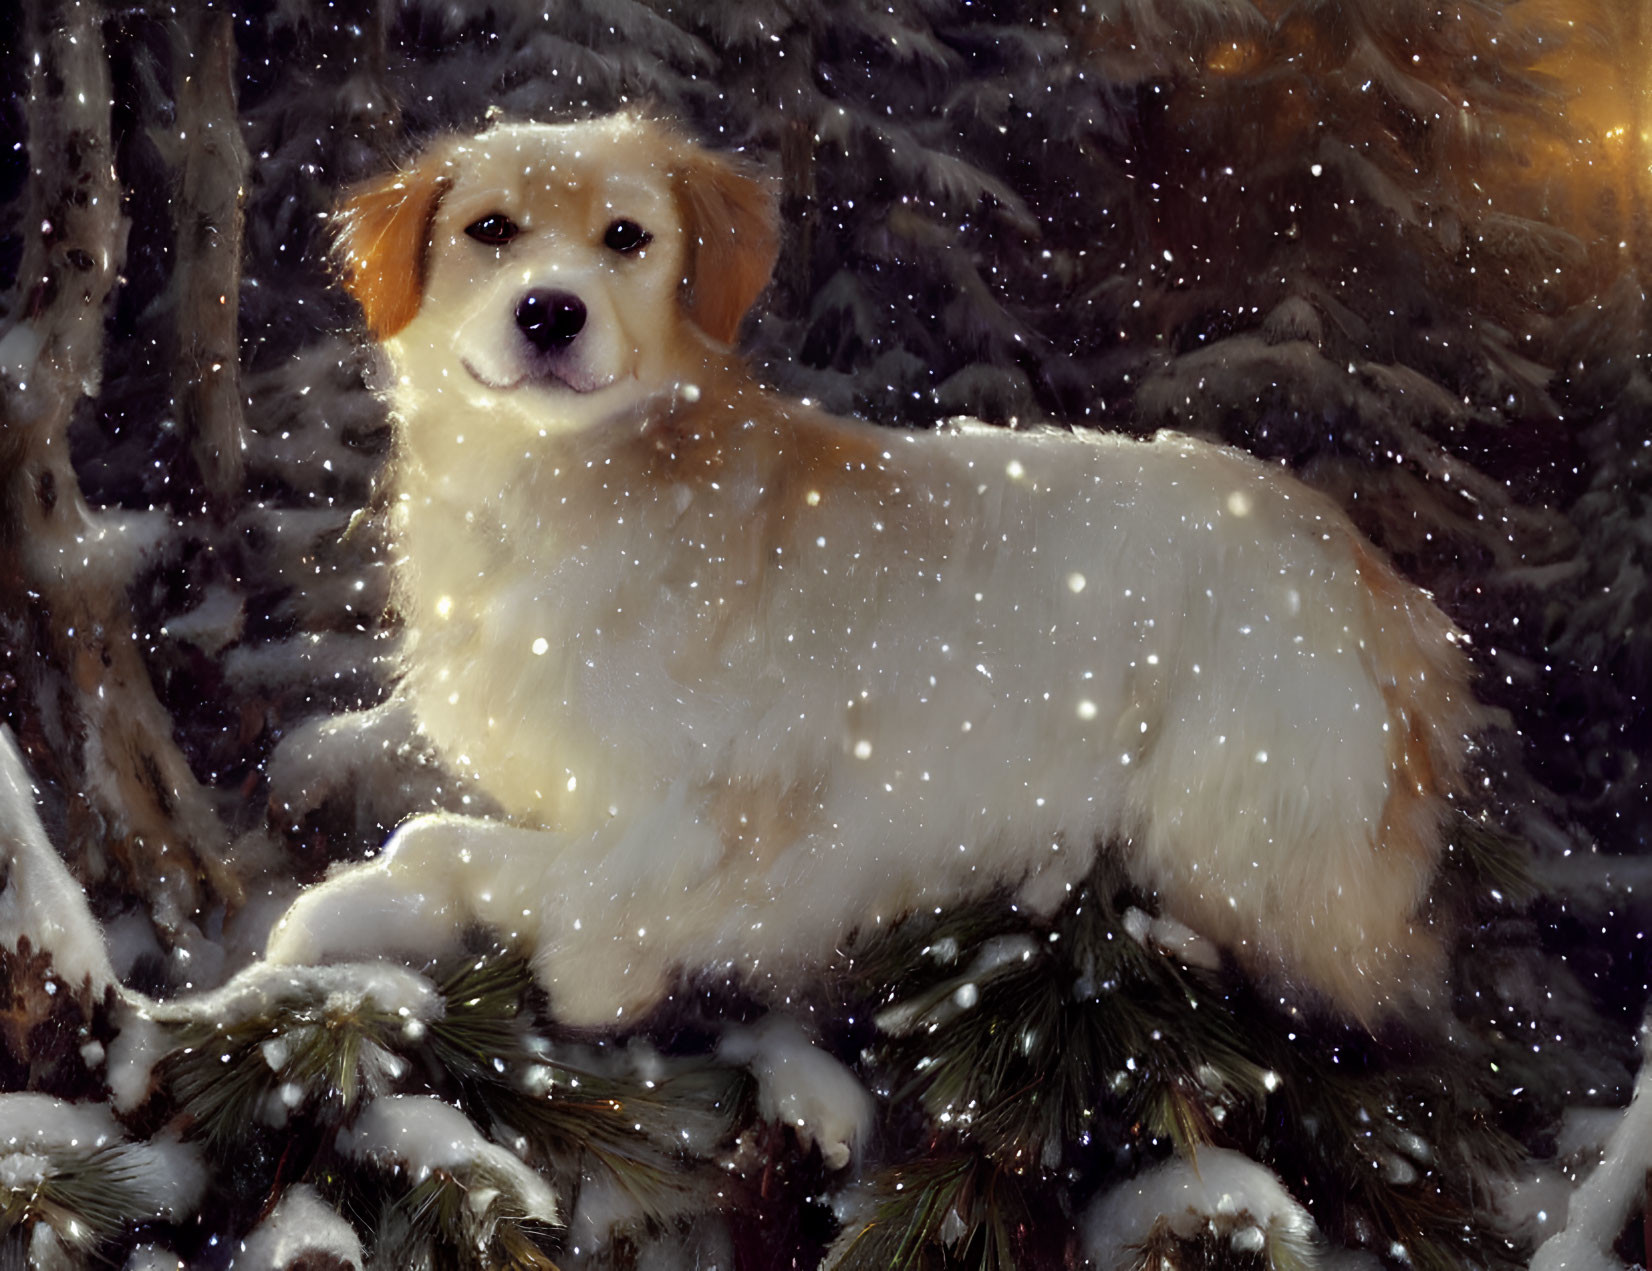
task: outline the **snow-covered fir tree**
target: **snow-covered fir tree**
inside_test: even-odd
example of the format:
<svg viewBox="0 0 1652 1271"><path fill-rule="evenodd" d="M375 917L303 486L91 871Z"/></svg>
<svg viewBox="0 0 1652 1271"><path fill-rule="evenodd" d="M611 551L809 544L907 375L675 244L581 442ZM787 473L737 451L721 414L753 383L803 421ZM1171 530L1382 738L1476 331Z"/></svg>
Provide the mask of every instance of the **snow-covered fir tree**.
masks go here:
<svg viewBox="0 0 1652 1271"><path fill-rule="evenodd" d="M965 1268L1644 1265L1645 1098L1629 1110L1646 994L1652 407L1647 371L1648 17L1624 0L1088 0L1040 6L1015 0L570 0L542 5L420 0L118 6L86 0L25 0L0 61L0 909L0 1266L131 1267ZM391 443L376 359L327 259L340 193L401 163L433 136L503 118L555 121L639 105L769 172L780 192L784 242L743 344L767 384L893 426L928 427L953 414L1145 433L1167 426L1246 447L1326 492L1471 635L1481 699L1506 715L1489 737L1431 905L1454 944L1449 1000L1370 1030L1253 983L1105 863L1052 919L1035 922L1003 897L909 918L778 997L701 975L640 1027L593 1035L561 1024L521 954L480 930L464 956L400 963L273 969L254 963L272 920L331 864L371 856L409 815L439 807L489 813L488 796L441 766L394 695L398 647L381 476ZM876 1129L845 1170L785 1124L805 1095L847 1109L870 1093ZM802 1025L843 1068L811 1067Z"/></svg>

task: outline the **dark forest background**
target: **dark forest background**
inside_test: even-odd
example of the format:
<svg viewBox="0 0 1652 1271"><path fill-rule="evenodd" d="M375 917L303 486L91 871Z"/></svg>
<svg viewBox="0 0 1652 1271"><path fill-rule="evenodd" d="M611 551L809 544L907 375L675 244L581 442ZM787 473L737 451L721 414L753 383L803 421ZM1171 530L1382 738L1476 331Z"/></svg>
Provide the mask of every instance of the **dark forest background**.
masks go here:
<svg viewBox="0 0 1652 1271"><path fill-rule="evenodd" d="M1482 696L1509 718L1488 744L1483 821L1516 852L1527 889L1463 885L1455 1012L1463 1026L1530 1041L1531 1082L1495 1110L1522 1150L1544 1156L1563 1107L1624 1100L1648 986L1645 941L1652 813L1652 382L1648 381L1652 16L1638 0L1098 0L570 1L539 6L424 0L163 6L31 1L0 16L0 712L30 766L46 828L109 933L116 972L129 987L162 998L214 986L245 961L294 889L336 861L370 854L406 814L463 796L395 713L372 715L393 681L396 631L374 484L390 442L370 348L328 265L329 211L350 183L393 167L432 135L505 117L557 121L641 103L769 171L781 190L785 245L744 341L764 380L891 426L926 427L951 414L1149 433L1166 426L1244 447L1324 490L1471 634ZM53 991L49 956L0 950L0 1088L100 1098L106 1079L83 1045L119 1030L113 1006ZM762 1230L802 1266L831 1240L820 1215ZM250 1187L201 1230L243 1233L258 1215ZM1089 1161L1062 1206L1112 1169ZM1358 1222L1321 1216L1339 1240L1360 1244ZM166 1119L153 1103L126 1127L145 1135ZM1384 1038L1376 1068L1417 1046ZM213 1266L200 1232L176 1245Z"/></svg>

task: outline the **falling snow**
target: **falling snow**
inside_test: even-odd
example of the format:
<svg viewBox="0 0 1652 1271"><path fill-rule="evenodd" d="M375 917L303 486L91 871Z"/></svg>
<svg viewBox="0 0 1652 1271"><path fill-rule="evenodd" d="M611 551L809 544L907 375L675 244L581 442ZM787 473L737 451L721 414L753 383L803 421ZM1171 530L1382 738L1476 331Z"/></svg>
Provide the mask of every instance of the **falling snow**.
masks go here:
<svg viewBox="0 0 1652 1271"><path fill-rule="evenodd" d="M1132 1002L1117 967L1182 986L1116 1070L1078 1073L1075 1120L1005 1168L1036 1215L1016 1235L1017 1266L1122 1265L1159 1240L1248 1266L1281 1249L1334 1266L1421 1261L1347 1181L1352 1160L1403 1199L1463 1183L1478 1132L1510 1135L1448 1260L1594 1269L1645 1263L1645 1073L1633 1030L1647 1008L1652 836L1652 386L1646 370L1649 21L1633 3L1174 0L804 5L415 0L375 7L288 3L175 10L26 6L0 61L0 965L0 1264L250 1268L372 1263L377 1220L334 1184L457 1180L470 1214L523 1213L562 1266L817 1265L865 1213L983 1144L987 1110L914 1093L948 1066L939 1042L991 1027L1007 987L1043 983L1123 1036ZM412 414L450 351L502 395L520 318L386 351L367 337L334 248L345 193L498 122L583 120L637 107L767 179L779 215L772 280L751 277L752 313L704 317L753 367L737 394L698 370L674 386L673 418L716 422L633 463L496 410L429 414L439 435L394 434L385 403ZM330 1020L388 1011L418 1040L442 1011L431 959L494 941L540 954L524 1035L580 1024L607 1068L689 1058L750 1076L755 1117L724 1143L697 1124L684 1152L718 1162L691 1211L649 1228L612 1178L556 1175L440 1073L369 1053L380 1095L338 1125L296 1106L226 1147L195 1138L167 1085L180 1029L246 1029L299 1000ZM1439 856L1327 851L1342 814L1372 843L1414 813L1373 793L1432 781L1469 738L1436 739L1396 686L1436 682L1458 652L1473 664L1472 755ZM1445 662L1382 664L1385 629L1350 617L1347 523L1454 624ZM805 457L748 488L759 385L798 407L890 426L862 455ZM1342 1136L1274 1137L1283 1108L1322 1128L1335 1100L1290 1078L1297 1061L1358 1081L1414 1072L1418 1053L1439 1069L1436 1103L1373 1105ZM687 249L636 208L602 208L608 276ZM110 1232L48 1199L89 1164L132 1184ZM1229 469L1086 487L1101 451L1163 456ZM418 229L499 253L535 219L465 237L502 208L457 206ZM1130 1100L1198 1039L1171 1131ZM282 916L313 917L285 946L348 960L317 968L257 962ZM699 302L684 259L623 322ZM426 599L408 563L413 523L454 567ZM931 1246L967 1261L975 1211L953 1196ZM1186 1021L1229 1010L1249 1069ZM1015 1103L1024 1139L1066 1087L1054 1080ZM1403 976L1378 965L1402 925L1417 937ZM1387 625L1429 624L1418 592L1399 591ZM293 1061L287 1036L249 1049L269 1073ZM1095 842L1119 894L1085 893ZM482 294L424 259L406 277ZM640 483L692 453L697 482ZM569 393L596 387L601 360L566 371ZM1092 919L1114 952L1073 949Z"/></svg>

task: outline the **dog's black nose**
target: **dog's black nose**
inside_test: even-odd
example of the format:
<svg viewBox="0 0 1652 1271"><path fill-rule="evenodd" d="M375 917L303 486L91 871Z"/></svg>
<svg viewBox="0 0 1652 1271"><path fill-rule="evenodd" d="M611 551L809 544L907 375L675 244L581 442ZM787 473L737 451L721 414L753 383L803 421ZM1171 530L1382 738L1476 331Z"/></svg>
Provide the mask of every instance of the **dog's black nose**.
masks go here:
<svg viewBox="0 0 1652 1271"><path fill-rule="evenodd" d="M528 340L540 351L550 353L567 347L584 327L587 316L586 305L576 296L567 292L541 289L528 292L520 299L515 312L516 323Z"/></svg>

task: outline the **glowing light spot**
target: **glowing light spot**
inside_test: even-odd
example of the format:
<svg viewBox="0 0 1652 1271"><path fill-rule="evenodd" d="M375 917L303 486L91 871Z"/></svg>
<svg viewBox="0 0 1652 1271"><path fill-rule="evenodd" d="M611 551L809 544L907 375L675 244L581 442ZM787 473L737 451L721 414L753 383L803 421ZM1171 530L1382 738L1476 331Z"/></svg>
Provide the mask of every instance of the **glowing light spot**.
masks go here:
<svg viewBox="0 0 1652 1271"><path fill-rule="evenodd" d="M1013 480L1018 480L1025 476L1025 469L1021 462L1017 459L1012 459L1006 466L1005 470L1008 477Z"/></svg>
<svg viewBox="0 0 1652 1271"><path fill-rule="evenodd" d="M454 607L454 602L452 596L444 595L437 600L435 608L438 617L445 619L450 617Z"/></svg>
<svg viewBox="0 0 1652 1271"><path fill-rule="evenodd" d="M1255 755L1256 762L1264 764L1268 762L1268 752L1265 750L1258 750Z"/></svg>
<svg viewBox="0 0 1652 1271"><path fill-rule="evenodd" d="M822 495L818 490L809 490L805 497L805 501L808 506L813 507L820 505Z"/></svg>
<svg viewBox="0 0 1652 1271"><path fill-rule="evenodd" d="M549 646L545 637L538 637L533 642L531 646L532 652L538 656L542 656L546 654Z"/></svg>
<svg viewBox="0 0 1652 1271"><path fill-rule="evenodd" d="M566 784L566 788L570 793L576 791L577 787L577 777L570 773Z"/></svg>
<svg viewBox="0 0 1652 1271"><path fill-rule="evenodd" d="M1096 718L1099 712L1096 703L1087 699L1079 701L1077 705L1077 714L1080 719L1088 721Z"/></svg>
<svg viewBox="0 0 1652 1271"><path fill-rule="evenodd" d="M854 747L853 752L856 758L864 760L870 758L872 751L872 746L869 740L862 739L857 741Z"/></svg>
<svg viewBox="0 0 1652 1271"><path fill-rule="evenodd" d="M1083 574L1075 571L1069 574L1066 581L1070 592L1077 594L1083 592L1088 582Z"/></svg>
<svg viewBox="0 0 1652 1271"><path fill-rule="evenodd" d="M1228 512L1235 516L1244 517L1249 515L1253 507L1252 498L1244 491L1233 491L1227 496L1226 505Z"/></svg>

